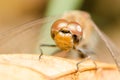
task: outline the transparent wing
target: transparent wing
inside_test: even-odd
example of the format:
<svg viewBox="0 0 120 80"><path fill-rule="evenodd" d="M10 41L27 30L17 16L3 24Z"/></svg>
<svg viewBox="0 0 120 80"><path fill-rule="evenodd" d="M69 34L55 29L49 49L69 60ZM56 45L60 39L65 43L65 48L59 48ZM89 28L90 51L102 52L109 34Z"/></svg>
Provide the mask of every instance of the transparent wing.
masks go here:
<svg viewBox="0 0 120 80"><path fill-rule="evenodd" d="M100 31L98 27L93 23L93 25L98 34L101 38L102 40L105 44L107 48L110 53L110 54L114 60L119 70L120 70L120 51L110 39L109 37L104 34L104 33Z"/></svg>
<svg viewBox="0 0 120 80"><path fill-rule="evenodd" d="M5 31L5 32L0 33L0 53L9 53L13 52L16 53L14 52L18 53L22 52L27 53L32 53L37 51L35 49L39 39L41 40L42 39L46 40L45 36L44 33L45 32L47 32L46 37L51 35L49 33L50 30L47 30L48 29L50 28L52 23L53 23L54 20L58 18L58 16L51 16L53 17L49 17L41 19L35 20L31 22L18 26L17 26ZM42 29L44 25L44 27L46 26L49 28L46 28L46 30L42 31L41 32L41 27ZM40 34L41 36L43 31L43 36L44 35L43 37L40 37ZM48 41L49 43L49 38ZM50 35L47 35L48 34Z"/></svg>
<svg viewBox="0 0 120 80"><path fill-rule="evenodd" d="M91 38L88 40L87 47L86 49L89 50L88 53L89 51L88 55L90 55L94 59L105 62L114 63L116 64L119 70L120 70L120 52L118 48L117 50L117 48L114 44L108 37L109 36L107 36L101 31L100 30L91 19L90 22L89 22L93 28Z"/></svg>

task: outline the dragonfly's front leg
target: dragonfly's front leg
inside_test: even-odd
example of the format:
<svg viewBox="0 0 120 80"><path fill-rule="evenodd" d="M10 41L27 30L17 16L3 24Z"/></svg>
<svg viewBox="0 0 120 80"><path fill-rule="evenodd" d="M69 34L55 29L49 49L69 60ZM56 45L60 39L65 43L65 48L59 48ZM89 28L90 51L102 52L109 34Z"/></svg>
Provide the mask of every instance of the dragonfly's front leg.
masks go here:
<svg viewBox="0 0 120 80"><path fill-rule="evenodd" d="M42 49L40 48L42 47L51 47L56 48L58 46L54 44L42 44L39 46L40 50L41 54L40 53L39 59L41 59L41 57L43 54L44 53ZM67 54L63 54L63 53L67 53L69 51L62 51L59 49L60 50L55 50L52 54L52 55L64 57L68 55Z"/></svg>
<svg viewBox="0 0 120 80"><path fill-rule="evenodd" d="M70 54L66 54L69 53L69 50L65 50L57 49L52 53L53 56L66 57ZM42 47L51 47L56 48L58 46L54 44L42 44L40 45L40 49L41 55L40 53L39 60L43 54L43 52L41 48Z"/></svg>
<svg viewBox="0 0 120 80"><path fill-rule="evenodd" d="M58 47L56 45L52 44L41 44L40 47Z"/></svg>
<svg viewBox="0 0 120 80"><path fill-rule="evenodd" d="M39 59L40 61L42 54L43 56L43 52L41 48L42 47L56 47L56 45L50 44L41 44L39 48L40 48L41 55L40 53Z"/></svg>

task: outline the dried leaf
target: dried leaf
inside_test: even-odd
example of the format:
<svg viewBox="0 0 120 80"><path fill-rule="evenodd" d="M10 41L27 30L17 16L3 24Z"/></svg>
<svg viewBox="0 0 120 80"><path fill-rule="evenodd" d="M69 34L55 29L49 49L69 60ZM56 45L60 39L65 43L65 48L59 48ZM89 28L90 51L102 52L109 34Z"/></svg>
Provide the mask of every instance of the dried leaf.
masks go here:
<svg viewBox="0 0 120 80"><path fill-rule="evenodd" d="M83 63L79 64L79 70L77 70L77 66L75 65L80 61L76 60L72 60L58 57L51 56L47 56L43 55L39 61L39 55L31 54L1 54L0 59L0 80L52 80L50 79L55 80L115 80L120 80L119 72L117 70L116 66L112 64L101 63L99 62L95 62L97 66L97 69L96 67L92 60L84 61Z"/></svg>

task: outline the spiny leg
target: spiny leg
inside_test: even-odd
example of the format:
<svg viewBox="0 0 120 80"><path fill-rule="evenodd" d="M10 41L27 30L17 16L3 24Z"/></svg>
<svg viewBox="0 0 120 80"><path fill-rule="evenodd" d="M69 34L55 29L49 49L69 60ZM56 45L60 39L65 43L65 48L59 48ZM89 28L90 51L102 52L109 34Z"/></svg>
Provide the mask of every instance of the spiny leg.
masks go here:
<svg viewBox="0 0 120 80"><path fill-rule="evenodd" d="M88 57L88 54L95 54L92 50L85 48L80 48L76 50L79 52L77 53L79 53L81 58L85 58Z"/></svg>
<svg viewBox="0 0 120 80"><path fill-rule="evenodd" d="M81 64L81 63L90 59L90 56L89 56L85 58L76 64L77 68L77 71L79 71L79 64Z"/></svg>
<svg viewBox="0 0 120 80"><path fill-rule="evenodd" d="M76 64L77 68L77 71L79 71L79 64L81 64L81 63L90 59L92 58L89 56L88 56ZM93 59L92 61L95 66L95 69L98 70L98 67L95 61Z"/></svg>
<svg viewBox="0 0 120 80"><path fill-rule="evenodd" d="M85 61L91 59L91 57L89 56L87 57L83 60L79 62L76 64L77 68L77 72L78 71L76 75L79 75L80 73L79 69L80 71L79 67L79 63L80 64ZM101 68L98 68L98 67L95 61L92 60L92 61L95 66L95 70L96 68L95 73L98 77L95 79L98 80L99 78L99 71L101 71Z"/></svg>
<svg viewBox="0 0 120 80"><path fill-rule="evenodd" d="M41 44L40 47L56 47L56 45L52 44Z"/></svg>
<svg viewBox="0 0 120 80"><path fill-rule="evenodd" d="M42 51L41 47L56 47L56 45L48 44L41 44L39 48L40 48L41 55L40 53L39 58L40 61L42 54L43 56L43 49Z"/></svg>
<svg viewBox="0 0 120 80"><path fill-rule="evenodd" d="M80 52L80 58L82 58L83 59L82 63L84 61L85 61L87 57L88 60L88 56L90 60L91 59L95 66L95 69L98 70L99 69L95 61L94 60L93 61L91 57L86 54L96 54L94 52L88 49L80 48L81 49L78 49L79 54ZM78 66L77 69L78 71ZM85 60L84 59L85 58ZM80 62L80 63L81 63L81 62Z"/></svg>
<svg viewBox="0 0 120 80"><path fill-rule="evenodd" d="M40 46L40 50L41 54L39 55L39 59L40 61L42 54L43 56L43 52Z"/></svg>
<svg viewBox="0 0 120 80"><path fill-rule="evenodd" d="M80 48L76 50L80 53L80 57L84 59L83 60L77 63L77 71L79 68L79 64L89 59L91 59L95 65L96 70L98 68L96 62L92 60L90 56L86 55L89 54L96 54L94 52L84 47L85 48Z"/></svg>
<svg viewBox="0 0 120 80"><path fill-rule="evenodd" d="M87 56L83 51L79 49L80 50L77 50L79 54L79 57L82 58L86 58Z"/></svg>

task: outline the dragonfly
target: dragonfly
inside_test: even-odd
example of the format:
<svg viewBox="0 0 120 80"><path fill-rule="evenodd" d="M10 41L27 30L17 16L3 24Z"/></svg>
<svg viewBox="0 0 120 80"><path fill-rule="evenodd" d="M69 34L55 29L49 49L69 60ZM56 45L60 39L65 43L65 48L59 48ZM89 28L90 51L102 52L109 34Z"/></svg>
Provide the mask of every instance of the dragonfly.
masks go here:
<svg viewBox="0 0 120 80"><path fill-rule="evenodd" d="M101 31L93 21L90 16L89 13L82 11L71 11L69 12L65 12L64 14L57 16L53 16L41 19L36 20L13 28L1 33L0 34L0 51L1 53L22 52L28 52L34 48L34 50L36 45L38 45L40 48L40 44L42 46L56 46L62 50L67 50L69 51L74 50L80 53L81 57L91 56L93 59L105 62L114 63L115 63L118 68L119 72L120 70L120 52L119 50L111 40L105 33ZM49 42L53 43L53 45L49 43ZM40 42L37 40L40 39ZM28 48L28 46L32 46ZM27 37L25 36L26 34L27 36ZM32 51L31 51L32 53L34 52ZM45 50L47 50L46 48ZM50 52L49 50L48 52ZM72 54L74 54L73 52ZM46 27L48 28L45 28ZM43 39L44 38L46 39ZM34 44L31 44L32 43Z"/></svg>

